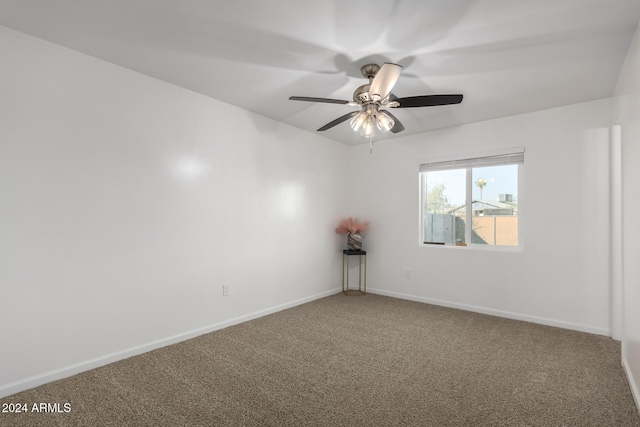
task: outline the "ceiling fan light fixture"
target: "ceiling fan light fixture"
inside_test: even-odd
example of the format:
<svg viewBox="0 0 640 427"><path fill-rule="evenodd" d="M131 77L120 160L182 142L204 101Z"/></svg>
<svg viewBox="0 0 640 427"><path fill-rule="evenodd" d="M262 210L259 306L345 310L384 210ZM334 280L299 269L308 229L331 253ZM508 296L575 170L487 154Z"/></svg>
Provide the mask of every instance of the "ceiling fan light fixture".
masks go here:
<svg viewBox="0 0 640 427"><path fill-rule="evenodd" d="M394 127L395 121L384 111L378 111L376 118L376 123L378 128L382 133L387 132Z"/></svg>
<svg viewBox="0 0 640 427"><path fill-rule="evenodd" d="M362 111L359 113L351 119L350 124L351 127L354 131L359 132L363 131L364 126L366 120L368 116L366 112Z"/></svg>
<svg viewBox="0 0 640 427"><path fill-rule="evenodd" d="M373 116L371 115L367 115L361 134L362 135L366 137L372 137L375 133L375 123L374 125L375 120Z"/></svg>

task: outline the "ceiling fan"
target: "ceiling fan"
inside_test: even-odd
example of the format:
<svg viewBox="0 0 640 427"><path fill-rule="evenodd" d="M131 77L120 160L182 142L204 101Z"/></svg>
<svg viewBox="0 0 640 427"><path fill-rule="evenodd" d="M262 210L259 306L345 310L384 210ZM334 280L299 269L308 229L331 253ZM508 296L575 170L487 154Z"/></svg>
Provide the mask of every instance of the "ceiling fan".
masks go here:
<svg viewBox="0 0 640 427"><path fill-rule="evenodd" d="M383 108L405 108L424 107L457 104L461 103L464 95L458 94L436 95L427 95L398 98L391 91L399 78L402 66L397 64L389 63L384 63L381 68L378 64L368 64L361 67L362 75L369 80L369 83L358 87L354 92L352 101L324 98L290 96L289 100L340 104L358 107L361 109L346 114L321 127L316 131L325 131L351 118L350 125L354 131L358 132L372 140L376 127L382 132L390 131L395 134L406 129L395 116Z"/></svg>

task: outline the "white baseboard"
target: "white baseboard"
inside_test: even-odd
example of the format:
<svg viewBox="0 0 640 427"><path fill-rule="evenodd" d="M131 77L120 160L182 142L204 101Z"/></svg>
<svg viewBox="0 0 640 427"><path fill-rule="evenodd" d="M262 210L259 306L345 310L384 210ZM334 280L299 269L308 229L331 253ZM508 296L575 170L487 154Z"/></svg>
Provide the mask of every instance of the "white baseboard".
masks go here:
<svg viewBox="0 0 640 427"><path fill-rule="evenodd" d="M176 335L92 359L34 376L0 386L0 398L6 397L34 387L65 378L121 360L199 336L208 333L248 321L289 308L342 292L342 288L337 288L331 290L245 315Z"/></svg>
<svg viewBox="0 0 640 427"><path fill-rule="evenodd" d="M611 337L611 330L603 328L598 328L577 324L521 314L499 310L464 304L422 297L372 288L368 288L366 292L387 296L435 305L458 309L500 317L540 324L599 335Z"/></svg>
<svg viewBox="0 0 640 427"><path fill-rule="evenodd" d="M631 369L626 360L623 356L622 362L623 369L626 375L636 406L636 408L640 415L640 391L638 388L638 384L635 380L632 373Z"/></svg>

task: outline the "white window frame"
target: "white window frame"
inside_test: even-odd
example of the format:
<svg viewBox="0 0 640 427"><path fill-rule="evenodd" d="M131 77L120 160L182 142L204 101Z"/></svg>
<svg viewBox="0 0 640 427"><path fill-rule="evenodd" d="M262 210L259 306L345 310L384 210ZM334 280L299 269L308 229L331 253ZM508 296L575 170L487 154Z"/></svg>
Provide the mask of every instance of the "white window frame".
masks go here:
<svg viewBox="0 0 640 427"><path fill-rule="evenodd" d="M524 249L522 232L524 173L524 147L513 147L475 153L459 154L429 158L419 161L418 165L419 187L419 207L418 211L419 221L419 246L423 247L465 250L476 250L510 252L518 252ZM484 162L488 162L487 166L494 165L491 158L503 157L514 156L522 159L504 164L518 164L518 244L513 246L480 244L471 243L471 227L465 227L465 237L466 245L460 246L453 244L433 244L424 242L424 197L426 193L426 173L429 165L440 164L441 170L466 169L466 224L472 224L472 212L470 208L472 200L472 168L477 167L482 167Z"/></svg>

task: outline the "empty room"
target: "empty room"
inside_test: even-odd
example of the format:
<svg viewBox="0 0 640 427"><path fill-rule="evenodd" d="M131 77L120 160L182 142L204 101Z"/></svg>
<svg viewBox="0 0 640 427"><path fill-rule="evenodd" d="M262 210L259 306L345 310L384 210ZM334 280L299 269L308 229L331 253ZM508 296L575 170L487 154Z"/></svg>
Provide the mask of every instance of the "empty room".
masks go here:
<svg viewBox="0 0 640 427"><path fill-rule="evenodd" d="M640 0L391 0L349 1L237 0L0 0L0 426L216 426L220 425L325 426L640 426L640 168Z"/></svg>

